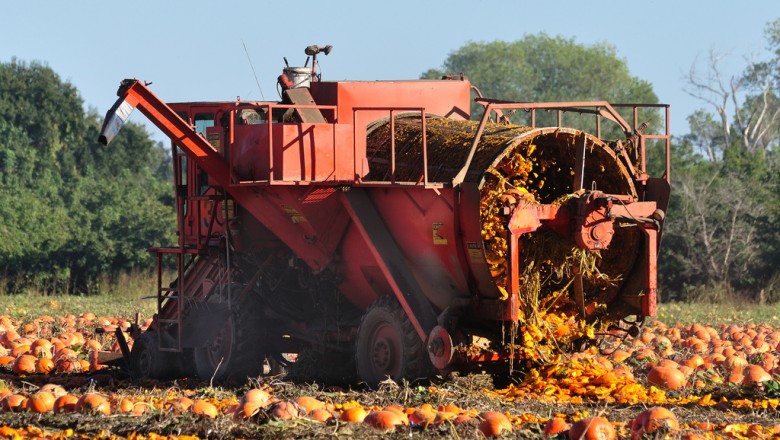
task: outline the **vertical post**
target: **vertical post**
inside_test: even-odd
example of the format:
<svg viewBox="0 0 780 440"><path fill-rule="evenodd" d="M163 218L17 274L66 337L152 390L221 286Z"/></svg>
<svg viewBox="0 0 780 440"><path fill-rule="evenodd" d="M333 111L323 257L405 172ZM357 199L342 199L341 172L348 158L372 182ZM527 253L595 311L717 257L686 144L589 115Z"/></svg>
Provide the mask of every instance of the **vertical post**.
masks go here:
<svg viewBox="0 0 780 440"><path fill-rule="evenodd" d="M601 139L601 116L600 111L596 113L596 134L597 138Z"/></svg>
<svg viewBox="0 0 780 440"><path fill-rule="evenodd" d="M424 183L424 187L428 187L428 171L427 148L427 123L425 113L425 108L420 108L421 113L422 133L422 143L423 163Z"/></svg>
<svg viewBox="0 0 780 440"><path fill-rule="evenodd" d="M160 316L161 309L162 293L162 253L158 251L156 254L156 259L157 267L156 265L157 277L157 315Z"/></svg>
<svg viewBox="0 0 780 440"><path fill-rule="evenodd" d="M574 193L584 188L585 157L586 151L586 145L587 137L583 132L582 137L582 144L577 147L575 153L575 159L574 180L572 185Z"/></svg>
<svg viewBox="0 0 780 440"><path fill-rule="evenodd" d="M395 111L390 109L390 124L391 146L391 183L395 184L395 150L396 146L395 131Z"/></svg>
<svg viewBox="0 0 780 440"><path fill-rule="evenodd" d="M182 343L182 322L184 286L184 257L185 255L182 248L182 252L177 253L177 273L178 277L177 286L177 291L175 292L177 309L176 322L174 325L176 326L176 332L177 342L176 349L181 351Z"/></svg>
<svg viewBox="0 0 780 440"><path fill-rule="evenodd" d="M563 112L562 110L558 110L557 113L557 125L558 127L562 127L563 123L562 122L562 116Z"/></svg>
<svg viewBox="0 0 780 440"><path fill-rule="evenodd" d="M228 197L227 192L223 191L223 201L225 236L225 242L226 262L227 272L226 276L227 280L228 304L228 308L232 310L232 294L231 264L231 255L230 248L232 240L231 236L229 220Z"/></svg>
<svg viewBox="0 0 780 440"><path fill-rule="evenodd" d="M229 169L228 171L229 175L229 184L237 183L237 179L234 179L233 154L234 150L235 134L235 118L236 114L235 110L229 110L229 119L228 128L229 132L228 143L227 147L223 149L224 154L227 156Z"/></svg>
<svg viewBox="0 0 780 440"><path fill-rule="evenodd" d="M670 119L670 108L668 105L665 107L666 123L665 121L666 130L665 128L666 156L666 160L665 164L666 166L666 170L665 177L668 183L671 183L670 171L671 167L671 157L670 134L670 125L669 127Z"/></svg>
<svg viewBox="0 0 780 440"><path fill-rule="evenodd" d="M507 227L509 234L509 278L509 298L507 298L506 303L509 308L509 313L504 313L503 319L507 320L516 321L519 319L519 310L518 312L519 302L520 266L519 261L520 245L519 241L521 234L515 234Z"/></svg>
<svg viewBox="0 0 780 440"><path fill-rule="evenodd" d="M536 128L536 109L531 109L531 123L530 121L531 128Z"/></svg>
<svg viewBox="0 0 780 440"><path fill-rule="evenodd" d="M647 254L648 261L645 269L646 281L646 292L642 299L641 305L642 309L642 315L652 317L657 315L657 231L648 226L643 229L646 236Z"/></svg>
<svg viewBox="0 0 780 440"><path fill-rule="evenodd" d="M270 185L273 181L274 161L274 157L273 150L274 146L273 137L273 107L270 105L268 105L268 116L267 120L268 128L268 140L269 162L269 170L268 181Z"/></svg>

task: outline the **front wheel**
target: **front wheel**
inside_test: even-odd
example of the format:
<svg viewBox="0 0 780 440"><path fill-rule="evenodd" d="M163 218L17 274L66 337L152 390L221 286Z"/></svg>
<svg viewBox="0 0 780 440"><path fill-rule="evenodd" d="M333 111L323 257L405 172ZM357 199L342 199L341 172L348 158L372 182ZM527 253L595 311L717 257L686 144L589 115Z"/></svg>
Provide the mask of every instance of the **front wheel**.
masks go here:
<svg viewBox="0 0 780 440"><path fill-rule="evenodd" d="M134 340L129 362L132 374L136 377L143 378L162 379L166 379L174 377L179 373L179 360L174 354L159 351L159 342L157 333L153 331L147 331Z"/></svg>
<svg viewBox="0 0 780 440"><path fill-rule="evenodd" d="M383 297L371 306L365 314L359 327L356 348L356 358L358 373L362 381L374 388L382 381L389 377L394 380L406 379L411 380L429 376L433 369L423 342L419 337L400 305L393 298Z"/></svg>

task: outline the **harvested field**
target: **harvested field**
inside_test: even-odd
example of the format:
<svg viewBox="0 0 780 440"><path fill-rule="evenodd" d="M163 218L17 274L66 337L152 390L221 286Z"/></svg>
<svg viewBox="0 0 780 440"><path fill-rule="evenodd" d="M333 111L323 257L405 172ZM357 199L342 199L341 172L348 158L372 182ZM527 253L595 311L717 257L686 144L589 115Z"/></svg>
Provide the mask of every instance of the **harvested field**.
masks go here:
<svg viewBox="0 0 780 440"><path fill-rule="evenodd" d="M0 340L2 344L0 438L227 438L361 437L374 438L472 438L493 433L506 438L539 438L551 419L560 418L565 426L597 415L606 418L619 438L631 438L633 422L648 408L659 406L669 409L677 422L643 433L635 423L634 438L768 438L780 435L778 350L780 328L768 324L668 325L657 321L644 327L637 338L627 340L605 335L601 343L580 353L564 354L547 363L522 367L512 375L454 374L414 383L384 382L378 390L366 390L358 384L310 383L296 376L294 366L289 377L260 377L245 384L212 384L192 379L165 382L133 379L121 369L99 365L91 354L98 348L111 350L114 344L112 335L94 333L95 328L126 325L126 320L85 313L81 315L0 317ZM52 359L54 371L37 370L23 371L19 358ZM51 394L53 408L68 399L55 397L66 394L79 404L54 409L46 406L44 390ZM79 366L66 372L64 358ZM89 404L102 399L86 395L100 395L106 404Z"/></svg>

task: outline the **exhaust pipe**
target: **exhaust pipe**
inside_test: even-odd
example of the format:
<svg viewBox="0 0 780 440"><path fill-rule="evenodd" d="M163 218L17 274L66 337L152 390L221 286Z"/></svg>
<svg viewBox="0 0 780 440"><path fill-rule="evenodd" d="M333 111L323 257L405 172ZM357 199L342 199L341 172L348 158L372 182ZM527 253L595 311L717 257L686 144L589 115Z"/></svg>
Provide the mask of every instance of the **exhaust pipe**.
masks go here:
<svg viewBox="0 0 780 440"><path fill-rule="evenodd" d="M124 99L120 99L107 111L104 121L98 140L102 145L108 145L119 132L122 128L133 111L134 107Z"/></svg>

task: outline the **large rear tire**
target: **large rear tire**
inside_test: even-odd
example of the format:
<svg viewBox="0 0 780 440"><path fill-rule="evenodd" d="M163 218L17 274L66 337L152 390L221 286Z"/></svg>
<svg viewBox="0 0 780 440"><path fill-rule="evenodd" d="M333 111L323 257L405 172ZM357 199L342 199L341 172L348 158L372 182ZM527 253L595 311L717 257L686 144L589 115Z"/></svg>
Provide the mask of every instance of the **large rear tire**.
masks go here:
<svg viewBox="0 0 780 440"><path fill-rule="evenodd" d="M375 387L388 377L394 380L427 378L433 371L424 343L420 338L398 302L390 297L383 297L370 307L363 317L358 333L356 348L356 359L358 374L361 380L371 387Z"/></svg>
<svg viewBox="0 0 780 440"><path fill-rule="evenodd" d="M264 371L264 361L266 354L266 332L262 320L262 312L256 301L249 299L235 308L228 318L217 332L205 346L194 348L193 355L196 373L200 379L219 382L231 380L244 382L248 378L260 376Z"/></svg>

